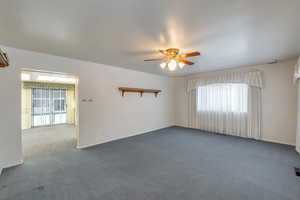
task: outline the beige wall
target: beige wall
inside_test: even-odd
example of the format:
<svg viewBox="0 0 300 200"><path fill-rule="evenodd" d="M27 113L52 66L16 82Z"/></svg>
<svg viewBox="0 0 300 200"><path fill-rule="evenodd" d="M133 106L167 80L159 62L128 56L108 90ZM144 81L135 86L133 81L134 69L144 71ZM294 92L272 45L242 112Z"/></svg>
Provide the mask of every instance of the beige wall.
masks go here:
<svg viewBox="0 0 300 200"><path fill-rule="evenodd" d="M23 84L22 82L21 91L21 126L22 130L31 128L32 122L32 90L27 88L23 88Z"/></svg>
<svg viewBox="0 0 300 200"><path fill-rule="evenodd" d="M75 93L75 88L73 89L68 89L67 92L67 123L70 124L75 124L75 115L76 107L76 103L75 98L76 100Z"/></svg>
<svg viewBox="0 0 300 200"><path fill-rule="evenodd" d="M233 70L238 70L259 69L263 71L264 77L264 86L262 95L263 129L262 127L263 140L287 144L295 145L296 137L297 109L297 88L293 81L294 67L297 60L288 60L280 63L269 65L270 64L246 67L235 69ZM186 80L194 78L201 74L197 74L198 75L189 76L182 78L177 78L176 87L176 118L175 120L177 125L183 126L187 126L187 110L186 87ZM217 72L211 72L201 73L202 76L223 72L221 70Z"/></svg>
<svg viewBox="0 0 300 200"><path fill-rule="evenodd" d="M77 75L79 79L79 126L78 147L85 147L139 134L158 129L174 125L174 109L173 102L174 80L170 78L121 68L50 55L1 46L0 47L7 51L11 61L11 66L5 69L0 69L0 95L1 99L0 110L0 168L12 166L22 163L21 132L21 69L26 68L45 71L62 72ZM151 94L144 94L142 98L137 94L126 94L123 98L117 89L122 86L161 89L162 93L156 98ZM92 99L92 102L88 102L80 101L83 99Z"/></svg>
<svg viewBox="0 0 300 200"><path fill-rule="evenodd" d="M297 130L297 138L296 145L296 149L298 152L299 154L300 152L300 84L299 79L297 83L298 87L298 100L297 98L298 104L298 114L297 119L298 117Z"/></svg>

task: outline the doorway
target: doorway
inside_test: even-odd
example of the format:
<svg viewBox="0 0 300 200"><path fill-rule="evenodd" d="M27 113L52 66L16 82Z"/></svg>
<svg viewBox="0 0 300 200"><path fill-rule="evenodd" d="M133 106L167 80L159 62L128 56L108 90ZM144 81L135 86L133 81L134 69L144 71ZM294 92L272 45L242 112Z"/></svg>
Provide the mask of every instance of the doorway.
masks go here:
<svg viewBox="0 0 300 200"><path fill-rule="evenodd" d="M67 149L76 148L77 144L78 126L77 107L78 79L75 75L53 72L47 72L24 69L21 74L22 84L22 134L22 139L23 155L25 160L67 150Z"/></svg>

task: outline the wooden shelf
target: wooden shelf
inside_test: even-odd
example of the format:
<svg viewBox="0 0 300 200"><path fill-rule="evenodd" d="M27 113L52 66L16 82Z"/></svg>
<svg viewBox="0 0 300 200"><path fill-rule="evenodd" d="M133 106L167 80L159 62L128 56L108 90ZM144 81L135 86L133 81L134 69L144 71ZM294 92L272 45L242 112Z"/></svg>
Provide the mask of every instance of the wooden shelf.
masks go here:
<svg viewBox="0 0 300 200"><path fill-rule="evenodd" d="M131 92L140 93L141 98L143 95L143 93L154 93L156 98L157 96L161 91L162 90L150 89L136 88L120 87L119 86L119 90L122 92L122 96L124 96L125 92Z"/></svg>
<svg viewBox="0 0 300 200"><path fill-rule="evenodd" d="M4 68L9 66L10 65L0 63L0 68Z"/></svg>
<svg viewBox="0 0 300 200"><path fill-rule="evenodd" d="M8 59L7 54L2 52L0 48L0 68L8 67L9 66L9 62Z"/></svg>

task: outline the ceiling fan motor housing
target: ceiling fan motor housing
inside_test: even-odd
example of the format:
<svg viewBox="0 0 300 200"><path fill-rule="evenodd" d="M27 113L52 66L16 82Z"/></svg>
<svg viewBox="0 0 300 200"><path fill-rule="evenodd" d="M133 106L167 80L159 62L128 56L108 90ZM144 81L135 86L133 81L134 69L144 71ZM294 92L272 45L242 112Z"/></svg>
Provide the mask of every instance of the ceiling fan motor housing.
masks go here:
<svg viewBox="0 0 300 200"><path fill-rule="evenodd" d="M170 48L166 50L165 49L165 53L166 55L171 57L174 58L179 54L179 49L175 48Z"/></svg>

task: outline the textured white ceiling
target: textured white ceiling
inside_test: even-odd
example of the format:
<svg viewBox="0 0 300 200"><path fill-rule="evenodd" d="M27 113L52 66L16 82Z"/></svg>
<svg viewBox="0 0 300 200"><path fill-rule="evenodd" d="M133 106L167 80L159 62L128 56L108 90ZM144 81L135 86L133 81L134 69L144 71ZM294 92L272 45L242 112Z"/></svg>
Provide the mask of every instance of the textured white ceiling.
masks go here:
<svg viewBox="0 0 300 200"><path fill-rule="evenodd" d="M1 0L0 9L0 44L20 48L62 56L74 58L153 73L172 75L184 75L197 72L229 68L269 62L275 59L286 59L300 55L300 0L149 0L53 0L49 1L35 0ZM162 72L157 63L144 62L143 59L161 56L156 50L170 47L180 48L185 52L197 50L201 52L202 56L191 59L197 64L179 71L171 73Z"/></svg>

